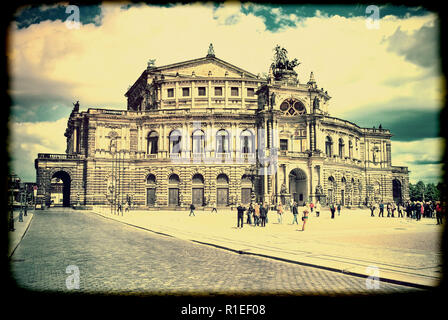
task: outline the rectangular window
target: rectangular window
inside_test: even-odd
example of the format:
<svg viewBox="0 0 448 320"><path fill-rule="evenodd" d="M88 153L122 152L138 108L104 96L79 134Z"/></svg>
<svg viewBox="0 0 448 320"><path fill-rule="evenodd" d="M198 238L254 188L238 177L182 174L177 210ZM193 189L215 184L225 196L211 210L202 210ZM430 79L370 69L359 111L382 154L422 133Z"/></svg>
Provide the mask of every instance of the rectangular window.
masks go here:
<svg viewBox="0 0 448 320"><path fill-rule="evenodd" d="M198 96L205 96L206 94L206 88L204 87L198 87Z"/></svg>
<svg viewBox="0 0 448 320"><path fill-rule="evenodd" d="M185 98L186 97L190 96L190 88L182 88L182 94Z"/></svg>
<svg viewBox="0 0 448 320"><path fill-rule="evenodd" d="M231 96L239 96L239 88L237 87L231 87Z"/></svg>
<svg viewBox="0 0 448 320"><path fill-rule="evenodd" d="M223 88L221 87L215 87L215 92L214 90L215 96L222 96L223 94Z"/></svg>
<svg viewBox="0 0 448 320"><path fill-rule="evenodd" d="M286 139L280 139L280 150L285 151L289 150L288 149L288 140Z"/></svg>
<svg viewBox="0 0 448 320"><path fill-rule="evenodd" d="M169 88L168 90L167 88L167 95L169 98L174 97L174 90L173 88Z"/></svg>
<svg viewBox="0 0 448 320"><path fill-rule="evenodd" d="M247 88L247 96L250 97L254 97L255 95L255 89L253 88Z"/></svg>

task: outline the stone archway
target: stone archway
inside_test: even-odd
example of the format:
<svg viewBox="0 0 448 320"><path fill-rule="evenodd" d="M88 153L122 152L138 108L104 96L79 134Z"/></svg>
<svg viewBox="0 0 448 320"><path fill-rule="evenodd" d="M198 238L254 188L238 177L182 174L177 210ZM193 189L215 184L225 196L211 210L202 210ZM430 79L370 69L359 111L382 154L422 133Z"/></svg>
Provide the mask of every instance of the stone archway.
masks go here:
<svg viewBox="0 0 448 320"><path fill-rule="evenodd" d="M293 200L300 206L301 205L308 201L308 193L307 174L301 169L297 168L292 170L289 174L289 191Z"/></svg>
<svg viewBox="0 0 448 320"><path fill-rule="evenodd" d="M392 183L393 189L393 201L396 203L401 203L403 199L402 196L402 185L399 179L393 179Z"/></svg>
<svg viewBox="0 0 448 320"><path fill-rule="evenodd" d="M63 207L70 207L71 202L70 199L71 183L71 179L70 175L66 172L62 170L53 173L50 180L51 181L50 186L50 200L53 194L53 199L57 199L59 194L61 195L62 199L61 203Z"/></svg>

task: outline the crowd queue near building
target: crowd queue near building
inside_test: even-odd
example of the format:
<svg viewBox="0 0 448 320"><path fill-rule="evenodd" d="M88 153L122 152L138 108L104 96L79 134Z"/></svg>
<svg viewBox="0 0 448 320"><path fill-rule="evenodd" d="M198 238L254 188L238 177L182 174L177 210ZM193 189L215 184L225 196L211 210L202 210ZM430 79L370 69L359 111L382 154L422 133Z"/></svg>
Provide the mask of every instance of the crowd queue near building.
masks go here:
<svg viewBox="0 0 448 320"><path fill-rule="evenodd" d="M373 203L369 203L369 209L373 218L378 209L378 217L395 218L407 218L419 221L423 218L435 218L438 225L443 223L443 219L446 215L446 206L442 205L439 201L408 201L406 204L402 203L384 203L380 200L379 204ZM282 225L285 214L285 209L289 211L294 216L290 224L295 224L299 225L298 216L301 215L302 225L301 231L305 231L305 226L310 215L315 214L314 217L319 217L322 211L320 202L312 203L305 202L303 206L299 206L297 202L292 201L290 205L284 205L280 204L271 208L277 215L277 223ZM244 207L240 202L237 208L237 213L238 217L237 228L243 228L244 214L246 214L246 224L256 227L265 227L268 222L268 213L270 210L270 206L263 202L259 204L255 202L250 204L248 208ZM335 205L331 202L328 208L332 220L336 218L336 214L340 217L343 207L340 203ZM385 209L387 212L387 216L384 216Z"/></svg>

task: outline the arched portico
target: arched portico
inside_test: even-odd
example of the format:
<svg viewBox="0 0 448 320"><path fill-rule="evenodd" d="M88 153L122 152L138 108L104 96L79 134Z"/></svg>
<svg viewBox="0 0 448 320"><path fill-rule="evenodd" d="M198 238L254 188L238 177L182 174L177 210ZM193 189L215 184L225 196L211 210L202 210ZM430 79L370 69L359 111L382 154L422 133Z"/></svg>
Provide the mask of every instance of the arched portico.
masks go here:
<svg viewBox="0 0 448 320"><path fill-rule="evenodd" d="M70 200L71 180L70 175L66 172L61 170L56 172L51 176L50 197L54 199L58 199L62 196L62 201L60 202L58 201L54 203L55 205L60 203L63 207L69 207L71 202Z"/></svg>
<svg viewBox="0 0 448 320"><path fill-rule="evenodd" d="M293 200L299 204L297 205L302 205L308 201L308 186L307 181L308 181L306 173L301 169L297 168L292 170L289 174L289 191Z"/></svg>

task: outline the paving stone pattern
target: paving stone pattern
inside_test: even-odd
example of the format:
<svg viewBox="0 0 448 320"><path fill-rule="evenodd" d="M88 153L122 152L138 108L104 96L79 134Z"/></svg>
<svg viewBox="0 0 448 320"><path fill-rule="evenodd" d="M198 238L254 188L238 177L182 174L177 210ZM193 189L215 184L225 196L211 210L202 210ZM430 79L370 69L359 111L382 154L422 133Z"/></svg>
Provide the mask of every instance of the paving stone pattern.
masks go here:
<svg viewBox="0 0 448 320"><path fill-rule="evenodd" d="M34 291L69 292L66 285L66 279L73 274L66 273L67 266L74 265L79 268L79 289L70 289L85 293L178 294L320 294L369 294L407 292L414 289L382 282L378 290L367 289L365 279L319 269L247 255L243 255L211 247L160 235L87 213L61 210L62 211L40 211L35 214L29 230L11 258L11 272L19 287Z"/></svg>

